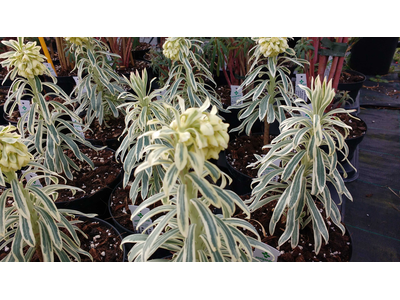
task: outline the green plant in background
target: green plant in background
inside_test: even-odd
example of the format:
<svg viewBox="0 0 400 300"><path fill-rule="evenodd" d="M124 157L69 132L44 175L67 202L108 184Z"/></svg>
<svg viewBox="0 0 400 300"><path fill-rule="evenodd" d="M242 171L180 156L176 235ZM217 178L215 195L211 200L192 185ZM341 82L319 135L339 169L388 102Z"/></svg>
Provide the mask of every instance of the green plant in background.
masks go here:
<svg viewBox="0 0 400 300"><path fill-rule="evenodd" d="M151 63L151 67L154 73L157 74L157 79L156 79L160 87L161 86L165 86L167 80L169 76L168 74L171 67L173 63L170 59L164 56L162 52L156 49L152 48L151 48L149 52L150 59Z"/></svg>
<svg viewBox="0 0 400 300"><path fill-rule="evenodd" d="M124 81L113 69L110 65L110 61L106 56L119 58L119 56L110 52L106 44L94 38L88 37L81 38L77 37L64 38L70 43L70 47L69 51L74 54L79 81L75 89L77 95L75 100L80 106L76 109L76 113L86 112L85 123L88 127L96 118L100 125L104 122L106 123L113 117L117 119L120 113L117 107L125 101L117 97L124 91L123 86Z"/></svg>
<svg viewBox="0 0 400 300"><path fill-rule="evenodd" d="M227 131L228 124L224 124L220 118L216 116L217 108L213 107L210 113L205 111L211 103L207 99L200 108L189 108L185 110L184 100L179 98L181 114L174 107L170 107L175 116L175 120L169 125L157 131L149 132L145 135L151 136L152 140L161 139L164 143L156 143L146 147L143 151L148 152L144 162L137 167L136 173L156 165L162 165L165 170L162 190L158 193L147 199L138 206L138 211L162 199L163 205L151 210L142 217L138 226L153 216L159 213L166 213L154 221L155 229L149 234L136 234L126 237L122 243L135 243L128 255L129 261L147 261L154 252L159 248L170 250L173 254L171 261L254 261L252 246L269 252L266 246L259 241L259 237L254 227L245 220L232 218L236 205L250 217L248 209L237 195L231 191L224 189L228 177L206 159L218 157L219 151L226 148L229 138ZM217 208L222 208L223 215L214 215L210 209L211 205ZM238 227L248 230L256 235L258 239L246 236ZM212 184L206 179L208 175L214 183L221 178L221 184Z"/></svg>
<svg viewBox="0 0 400 300"><path fill-rule="evenodd" d="M347 104L351 104L354 103L354 99L349 95L349 91L337 91L337 92L332 103L333 108L343 107Z"/></svg>
<svg viewBox="0 0 400 300"><path fill-rule="evenodd" d="M18 134L14 132L16 128L12 126L0 126L0 185L4 186L9 183L10 188L5 190L0 196L0 250L10 245L11 251L1 260L6 262L19 261L30 261L35 253L40 261L50 262L54 261L56 255L60 261L80 261L80 254L92 257L89 253L79 248L80 242L76 231L80 231L84 236L87 236L65 217L72 214L83 214L78 211L57 209L54 202L58 196L58 190L70 189L74 194L79 188L58 184L57 174L42 167L39 163L31 161L32 156ZM47 177L51 183L41 188L37 187L34 181ZM19 180L16 172L27 165L29 167ZM25 176L32 172L38 175L26 181ZM64 233L61 229L65 229L71 237ZM85 215L90 218L95 215Z"/></svg>
<svg viewBox="0 0 400 300"><path fill-rule="evenodd" d="M125 118L125 128L122 135L126 134L120 146L117 150L115 156L120 158L123 163L124 171L123 186L126 187L132 175L132 171L136 168L142 158L142 152L144 148L150 145L150 136L142 135L149 131L154 131L162 128L153 121L155 121L160 124L165 124L170 118L163 104L164 100L155 100L166 87L160 90L156 90L150 93L147 90L148 76L145 68L140 75L136 70L136 74L131 73L130 79L124 78L128 86L132 89L133 93L127 92L123 92L120 97L126 99L127 103L122 104L119 108L125 108L126 113ZM134 200L139 192L139 187L142 181L150 184L146 185L141 184L141 195L142 199L146 199L148 191L151 196L161 189L161 182L164 175L164 171L160 165L153 168L149 168L136 175L130 191L130 198Z"/></svg>
<svg viewBox="0 0 400 300"><path fill-rule="evenodd" d="M206 99L210 99L211 103L222 110L222 105L219 100L215 97L215 90L204 81L207 80L215 85L212 75L207 66L203 58L197 52L202 52L201 45L201 41L179 37L171 37L166 40L163 46L163 55L173 61L171 69L169 71L169 77L166 83L168 87L164 96L167 102L172 103L178 95L185 99L187 107L200 107ZM178 106L175 102L174 105ZM192 46L194 49L192 52Z"/></svg>
<svg viewBox="0 0 400 300"><path fill-rule="evenodd" d="M26 137L25 141L31 153L35 152L35 156L43 156L45 167L60 174L64 172L67 178L72 179L71 167L79 171L79 167L63 152L67 149L71 149L76 157L81 161L85 161L93 168L93 164L88 157L80 152L78 144L82 144L97 150L81 136L82 130L74 128L80 126L81 118L66 106L71 105L71 100L67 94L56 85L57 81L43 64L44 56L40 54L40 46L36 46L36 42L29 42L24 45L24 38L19 37L17 42L13 40L1 42L14 50L1 54L0 58L6 58L1 63L3 67L7 67L9 72L4 80L9 76L13 82L10 88L9 96L4 105L4 110L10 114L14 111L15 107L20 104L23 97L31 98L31 106L28 112L23 113L17 124L20 134ZM39 75L45 74L52 78L53 82L41 82ZM54 96L62 100L64 104L54 100L49 101L45 99ZM50 92L43 96L44 87L50 88ZM18 73L19 77L15 78Z"/></svg>
<svg viewBox="0 0 400 300"><path fill-rule="evenodd" d="M382 78L382 76L380 75L376 75L375 77L371 77L369 78L371 81L381 83L379 82L384 83L389 83L389 80Z"/></svg>
<svg viewBox="0 0 400 300"><path fill-rule="evenodd" d="M299 107L283 106L284 110L301 112L304 116L295 116L284 120L281 124L281 134L272 141L271 145L265 145L271 150L263 157L258 156L258 161L250 166L259 168L258 178L253 181L253 189L249 207L252 212L274 200L278 201L275 207L269 226L269 231L272 236L276 225L284 214L286 218L286 227L278 242L279 246L291 239L292 248L297 247L299 240L299 229L311 222L314 234L315 252L319 252L323 238L327 244L329 239L328 232L322 216L316 205L316 201L321 202L327 217L345 233L345 229L341 222L341 217L337 206L333 201L327 184L331 183L338 193L341 203L343 193L349 200L353 200L337 168L338 166L344 171L344 177L348 177L338 158L338 152L344 156L343 160L351 165L347 158L348 150L345 140L351 128L343 123L335 114L340 113L347 113L352 112L341 108L335 109L325 113L335 94L331 81L327 84L325 79L322 84L318 76L315 82L311 82L311 89L301 85L311 103L312 107L308 106L302 98L295 101L304 105ZM279 168L272 163L278 159L282 160ZM280 182L270 181L276 176L280 176ZM269 167L274 168L272 172L264 173ZM343 129L344 135L339 132L338 127ZM268 194L274 190L274 195Z"/></svg>
<svg viewBox="0 0 400 300"><path fill-rule="evenodd" d="M310 51L314 51L315 49L313 45L313 40L305 37L301 37L296 43L294 48L295 54L296 52L296 57L306 60L307 58L307 53ZM302 66L297 66L295 70L299 72L300 73L304 73L304 67ZM312 52L313 54L310 59L313 59L314 52ZM318 65L318 64L314 65L317 69Z"/></svg>
<svg viewBox="0 0 400 300"><path fill-rule="evenodd" d="M293 103L294 91L289 77L290 71L286 65L289 63L294 63L301 66L308 62L302 59L296 58L294 49L288 48L287 38L253 38L257 45L252 49L254 51L251 57L253 61L250 71L246 78L240 86L244 89L254 84L254 88L247 92L239 101L244 102L234 107L241 109L238 115L240 120L243 120L240 126L230 131L233 132L237 131L241 132L245 129L246 134L249 135L252 127L257 119L264 122L264 145L269 144L269 124L274 122L276 118L280 123L286 118L282 105L284 103L289 106ZM257 75L259 77L263 76L267 79L256 79Z"/></svg>

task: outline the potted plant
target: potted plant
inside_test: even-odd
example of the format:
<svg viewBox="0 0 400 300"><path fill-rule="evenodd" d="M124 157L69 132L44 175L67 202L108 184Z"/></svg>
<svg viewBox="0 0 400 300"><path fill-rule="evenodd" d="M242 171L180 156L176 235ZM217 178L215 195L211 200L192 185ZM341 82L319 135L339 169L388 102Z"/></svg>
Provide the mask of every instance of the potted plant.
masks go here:
<svg viewBox="0 0 400 300"><path fill-rule="evenodd" d="M257 233L249 223L243 220L232 218L235 208L235 204L246 212L248 211L242 200L233 192L223 189L226 184L226 175L221 173L217 167L206 160L218 157L218 152L227 146L227 142L229 138L227 131L228 124L224 124L220 118L216 116L217 108L213 107L210 113L205 111L211 103L207 99L201 107L185 109L185 101L179 97L179 103L181 114L173 107L168 107L176 117L169 126L165 126L160 130L146 133L153 140L162 139L165 143L148 145L144 151L148 153L143 163L138 166L135 173L142 171L155 165L162 165L165 170L162 189L160 192L147 199L136 209L140 210L161 199L164 205L152 210L143 216L138 226L159 212L167 213L154 221L155 228L149 235L144 233L131 235L124 239L123 243L135 243L128 255L128 261L146 261L159 248L169 249L172 253L171 261L257 261L253 256L252 246L270 254L269 249L257 239L245 235L238 227L244 228L251 231L258 237ZM210 209L210 205L222 209L223 215L214 215ZM210 176L214 182L219 178L223 179L220 185L211 184L205 177Z"/></svg>
<svg viewBox="0 0 400 300"><path fill-rule="evenodd" d="M331 81L321 82L318 76L311 84L311 89L305 86L301 86L311 103L312 108L302 99L295 100L301 106L281 106L286 110L301 113L285 120L281 124L281 134L274 139L271 144L264 146L270 150L264 157L258 156L258 161L251 166L258 168L258 176L253 182L253 189L249 207L252 212L266 205L272 201L277 200L268 226L270 234L273 235L278 222L285 222L285 229L278 241L279 246L283 244L290 239L291 247L296 247L299 242L299 230L311 223L314 240L314 250L317 255L323 242L328 243L329 239L328 230L320 211L324 211L326 218L331 221L345 234L345 228L341 222L341 217L339 209L333 200L328 185L332 185L337 192L338 198L341 204L342 194L352 201L352 197L347 189L337 168L342 168L342 161L338 160L338 152L342 153L344 157L343 161L347 161L348 149L344 141L349 131L350 127L344 124L335 114L342 113L349 114L345 109L339 108L325 112L335 94ZM277 159L281 159L279 166L272 164ZM344 136L337 130L338 126L344 130ZM276 182L272 182L276 175L280 179ZM269 167L274 170L270 172L265 172ZM317 202L321 209L317 208Z"/></svg>
<svg viewBox="0 0 400 300"><path fill-rule="evenodd" d="M286 117L281 104L292 105L294 99L294 93L289 76L290 72L286 66L289 62L301 65L307 61L296 58L294 50L288 47L286 38L254 38L256 45L252 50L254 51L251 57L252 63L249 74L240 86L244 89L255 86L239 100L244 102L233 107L240 109L239 115L239 120L243 120L240 126L231 130L231 132L241 132L245 130L246 135L250 136L253 125L258 120L264 123L264 129L262 141L262 145L266 145L270 143L270 132L269 125L275 121L282 122ZM237 191L241 193L250 192L251 176L234 171L231 166L232 159L239 159L239 157L232 157L235 155L230 155L231 149L240 147L240 151L244 150L242 143L237 139L230 142L230 145L236 143L236 147L231 146L227 150L228 167L231 171L231 175L236 174L239 178L235 187L241 186L245 188ZM246 156L249 160L253 160L253 155L247 151ZM244 145L257 143L252 140L248 143L243 141ZM255 149L260 155L262 149ZM242 155L240 155L240 161L242 161Z"/></svg>
<svg viewBox="0 0 400 300"><path fill-rule="evenodd" d="M85 135L92 143L97 144L106 145L111 148L116 149L119 145L117 138L119 137L123 129L123 114L117 107L125 101L121 98L117 97L124 91L123 86L124 80L113 69L110 65L107 56L114 57L118 57L118 55L109 52L109 48L102 42L94 38L87 37L83 38L73 38L65 38L69 43L69 51L74 54L76 67L78 71L78 83L74 90L77 95L75 101L78 105L76 110L76 114L85 113L84 121L87 128L88 126L93 132L94 137L87 131Z"/></svg>
<svg viewBox="0 0 400 300"><path fill-rule="evenodd" d="M201 41L188 39L181 37L173 37L167 39L163 45L163 52L164 56L172 60L172 65L168 75L169 75L165 85L169 86L164 95L165 100L170 103L176 100L177 94L187 101L186 105L192 107L200 107L207 98L220 109L222 109L221 103L215 96L215 91L210 85L205 82L206 80L215 85L212 75L202 58L197 52L202 52L200 45Z"/></svg>
<svg viewBox="0 0 400 300"><path fill-rule="evenodd" d="M59 190L68 189L74 192L79 189L69 186L58 184L58 175L32 160L32 156L18 134L14 132L16 128L12 126L0 126L0 143L1 147L0 174L0 184L4 186L9 183L10 188L5 190L0 197L0 225L1 249L11 244L11 252L1 261L30 261L35 254L40 261L51 262L57 256L60 261L66 261L81 260L79 253L91 257L89 253L80 249L80 241L77 235L78 230L74 223L67 220L67 215L81 213L76 211L64 210L58 210L54 203ZM38 187L35 182L40 178L46 178L50 183L42 188ZM27 170L18 178L17 172L27 165ZM28 180L26 176L31 172L39 175ZM61 230L65 228L72 238ZM6 205L11 198L12 205ZM85 215L91 218L92 215Z"/></svg>

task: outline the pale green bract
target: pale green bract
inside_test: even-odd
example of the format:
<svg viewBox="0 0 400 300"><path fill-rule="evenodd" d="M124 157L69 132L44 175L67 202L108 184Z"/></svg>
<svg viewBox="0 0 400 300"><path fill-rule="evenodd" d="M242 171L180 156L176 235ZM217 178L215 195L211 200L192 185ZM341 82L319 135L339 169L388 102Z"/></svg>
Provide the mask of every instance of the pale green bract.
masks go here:
<svg viewBox="0 0 400 300"><path fill-rule="evenodd" d="M290 77L290 70L285 66L289 63L293 63L301 66L309 62L305 60L296 58L294 50L290 48L286 48L282 56L268 56L266 60L263 59L263 52L261 48L262 44L258 44L249 51L253 51L251 58L253 62L248 75L241 85L244 90L244 96L236 101L244 103L237 105L228 107L228 109L234 108L241 109L238 114L239 120L243 120L239 126L231 130L232 132L245 130L246 134L249 135L254 124L257 120L270 124L277 120L281 123L286 117L281 104L285 104L289 106L293 105L295 97L293 88ZM263 77L266 79L256 79L259 78ZM252 90L245 91L250 88Z"/></svg>
<svg viewBox="0 0 400 300"><path fill-rule="evenodd" d="M175 102L177 94L178 95L185 99L185 105L188 107L201 107L206 99L210 99L211 103L217 106L221 111L222 107L221 102L217 99L216 94L212 86L204 82L207 80L213 84L216 85L210 72L206 62L204 60L197 52L201 53L203 51L200 45L202 42L197 40L185 38L170 38L170 43L174 43L173 49L174 57L178 55L180 58L174 61L170 70L168 79L165 84L168 88L163 96L168 103L178 106ZM174 54L176 49L179 49L178 54ZM174 44L179 43L179 47ZM169 48L173 46L168 46Z"/></svg>
<svg viewBox="0 0 400 300"><path fill-rule="evenodd" d="M23 174L18 178L15 170L1 168L0 185L4 186L9 183L10 188L4 190L0 196L0 251L6 247L11 248L10 252L1 260L5 262L18 261L30 261L35 253L42 262L53 262L56 256L62 261L81 261L79 254L86 255L91 258L90 254L79 248L80 241L77 235L78 228L71 222L67 220L66 216L73 214L85 215L77 211L69 210L58 210L54 202L58 196L58 191L68 189L74 194L79 188L58 184L58 175L45 168L41 164L31 161ZM39 187L35 181L47 178L50 183L43 187ZM2 143L15 144L14 137L9 141L3 138ZM6 127L0 126L0 131L11 131L13 127ZM34 172L37 176L27 180L25 176ZM61 229L66 229L72 237L67 236ZM87 217L94 217L88 213Z"/></svg>
<svg viewBox="0 0 400 300"><path fill-rule="evenodd" d="M153 143L145 148L143 152L148 152L143 163L136 168L135 175L146 169L160 164L166 170L161 191L142 202L137 208L138 212L158 201L162 200L162 205L144 215L136 226L140 227L146 220L161 212L162 216L153 221L154 229L149 235L144 233L131 235L125 238L122 243L135 243L128 255L128 260L137 262L148 261L151 256L158 248L167 249L173 253L170 261L214 261L218 262L227 261L257 261L253 256L253 246L269 253L267 247L262 243L255 228L245 220L233 218L236 205L250 217L249 210L235 193L224 188L230 178L211 163L206 161L205 154L196 142L196 138L203 131L198 129L198 121L210 104L209 99L199 108L190 108L185 111L184 100L180 99L179 104L182 115L174 107L170 107L175 116L176 130L171 126L165 126L159 130L145 134L154 140L159 139L164 143ZM248 230L256 235L258 239L247 236L237 228L242 228ZM211 206L222 209L222 215L213 214ZM221 179L221 184L211 184L210 181L216 182ZM185 127L181 122L185 118ZM192 138L192 142L186 144Z"/></svg>
<svg viewBox="0 0 400 300"><path fill-rule="evenodd" d="M156 100L165 88L154 91L150 93L147 91L148 77L146 69L143 69L141 76L136 70L136 74L131 73L130 79L124 78L127 85L132 89L134 93L126 92L121 93L119 97L128 101L117 108L125 108L125 128L122 136L127 133L117 150L115 156L123 162L124 171L123 186L126 187L132 175L132 171L136 168L142 158L142 152L144 148L150 145L150 137L142 135L149 131L154 131L161 128L161 124L167 124L171 122L172 118L163 104L165 102L161 100ZM161 181L164 176L164 172L160 165L143 171L141 174L136 176L130 191L131 200L135 200L140 189L142 199L157 193L161 188ZM149 178L148 186L141 185L143 178Z"/></svg>
<svg viewBox="0 0 400 300"><path fill-rule="evenodd" d="M67 155L64 150L71 149L76 157L81 161L85 161L93 168L94 166L90 159L80 152L78 145L82 144L95 149L81 134L83 129L77 129L81 124L81 118L67 107L73 103L69 97L61 88L56 85L57 79L48 73L53 82L42 82L38 75L28 79L19 77L14 80L9 91L9 96L4 105L4 111L10 115L15 109L17 104L21 104L21 100L31 98L30 103L30 110L23 115L19 120L17 126L20 134L27 137L23 141L28 147L29 152L35 152L35 157L44 157L43 163L45 167L60 174L63 172L68 179L72 179L71 167L79 171L79 168ZM45 100L49 97L57 97L59 101L51 100ZM18 42L23 44L23 38L18 38ZM43 95L45 86L49 92Z"/></svg>
<svg viewBox="0 0 400 300"><path fill-rule="evenodd" d="M315 203L316 199L320 201L325 211L327 217L345 233L345 229L341 222L341 217L338 207L333 201L327 183L332 184L342 200L342 194L352 201L352 197L347 189L337 167L338 165L344 172L344 176L347 176L338 158L337 152L342 153L346 162L351 163L347 160L348 148L344 140L348 134L350 127L343 123L335 114L352 112L344 109L335 109L325 113L335 94L331 81L327 84L325 80L322 84L319 77L311 85L311 89L305 86L301 86L311 103L311 107L302 99L297 100L299 107L283 106L286 111L296 111L302 114L294 116L283 121L280 126L281 132L266 148L270 148L269 152L263 157L258 156L258 161L250 166L259 168L257 179L253 180L253 189L249 207L252 212L274 200L278 200L269 225L269 230L272 235L278 222L284 213L286 217L286 228L278 242L280 246L290 239L293 248L299 244L299 229L311 222L314 231L315 253L319 252L323 238L327 244L329 237L328 232L323 218ZM278 159L282 160L280 166L275 166L273 162ZM275 176L280 176L280 182L271 182ZM345 131L345 137L337 130L338 126ZM268 167L275 169L265 174ZM275 196L269 193L275 191Z"/></svg>
<svg viewBox="0 0 400 300"><path fill-rule="evenodd" d="M105 124L112 117L117 118L121 112L117 107L124 102L123 99L118 97L124 90L123 87L124 81L113 69L107 56L111 57L120 57L110 52L108 46L95 38L90 37L80 43L76 44L72 43L69 49L74 55L78 77L78 83L73 92L77 94L75 100L79 105L75 113L86 112L85 123L88 127L96 118L101 126L104 120Z"/></svg>

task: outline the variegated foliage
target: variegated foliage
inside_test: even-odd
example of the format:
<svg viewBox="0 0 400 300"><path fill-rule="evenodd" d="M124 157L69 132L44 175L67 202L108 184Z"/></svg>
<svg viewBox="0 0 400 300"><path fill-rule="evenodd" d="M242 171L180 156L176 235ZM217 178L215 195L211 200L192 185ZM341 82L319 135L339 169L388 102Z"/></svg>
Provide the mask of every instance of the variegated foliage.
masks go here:
<svg viewBox="0 0 400 300"><path fill-rule="evenodd" d="M113 63L106 57L120 57L110 52L108 46L99 40L90 37L78 44L70 43L69 51L74 55L75 63L75 67L77 70L79 82L72 93L76 93L76 97L75 101L79 104L76 113L86 112L85 122L88 126L97 118L100 124L112 117L117 118L121 112L117 107L124 102L123 99L118 97L124 91L123 87L124 81L113 69L109 63Z"/></svg>
<svg viewBox="0 0 400 300"><path fill-rule="evenodd" d="M183 118L175 108L171 108L175 116L174 124L175 130L170 126L165 126L159 131L146 133L152 140L161 139L164 143L153 143L144 149L147 154L143 163L137 167L135 174L154 166L160 165L164 168L165 174L161 191L142 202L137 209L139 211L161 200L163 204L145 214L137 225L139 227L147 220L162 212L162 215L152 223L155 227L149 235L144 233L131 235L125 238L122 243L135 243L128 255L129 261L147 261L158 248L168 249L173 253L171 261L253 261L253 247L269 252L265 245L261 243L257 232L253 226L244 220L233 218L236 205L240 208L249 216L249 210L235 193L224 188L230 178L211 163L205 160L205 152L201 149L208 146L200 128L202 121L207 121L208 115L217 113L215 106L209 114L205 112L209 105L208 99L200 108L189 108L190 113ZM257 239L247 236L239 228L247 229L259 238ZM222 209L222 215L213 214L211 206ZM179 101L181 111L186 112L183 99ZM220 178L221 184L211 184L209 180L216 182Z"/></svg>
<svg viewBox="0 0 400 300"><path fill-rule="evenodd" d="M124 171L123 186L126 187L133 174L132 173L142 159L142 152L144 148L150 145L150 137L142 134L160 129L162 124L167 124L172 121L172 116L169 116L167 109L163 106L164 100L157 100L165 88L151 92L147 91L148 77L147 72L144 68L141 75L136 71L136 74L131 73L130 79L124 78L128 86L132 89L133 93L127 92L123 92L119 98L125 98L127 102L119 106L120 109L125 108L126 113L125 118L125 128L122 136L127 133L116 152L116 157L120 159L123 163ZM130 197L134 200L140 190L142 199L146 199L147 195L153 195L161 190L161 184L164 177L164 169L160 166L155 166L142 171L136 175L130 190ZM144 181L147 185L143 185Z"/></svg>
<svg viewBox="0 0 400 300"><path fill-rule="evenodd" d="M80 261L80 255L92 256L80 248L80 241L77 234L78 231L87 236L74 225L79 221L70 221L65 217L77 214L91 217L95 215L81 213L77 211L64 209L57 209L54 202L58 196L58 191L68 189L74 193L80 189L58 183L58 175L44 168L39 163L30 162L26 170L19 179L14 171L2 172L0 179L0 185L4 186L9 183L10 188L4 190L0 197L0 249L11 247L10 253L1 260L6 262L19 261L30 261L35 253L43 262L53 262L57 256L60 261ZM50 183L42 188L37 185L36 181L47 178ZM26 181L25 176L33 172L38 175ZM70 235L65 234L61 229L65 229ZM7 206L11 199L13 204Z"/></svg>
<svg viewBox="0 0 400 300"><path fill-rule="evenodd" d="M288 47L281 56L271 56L263 59L262 45L258 44L249 51L254 51L250 58L253 62L248 75L241 85L244 90L244 96L237 101L242 103L233 107L240 109L238 116L240 120L243 120L240 126L231 130L232 132L245 130L246 134L249 135L252 127L257 120L271 124L277 119L281 123L285 118L285 113L282 107L285 104L289 106L293 105L294 99L294 92L290 77L290 71L287 67L288 64L293 63L301 66L308 62L302 59L296 58L294 50Z"/></svg>
<svg viewBox="0 0 400 300"><path fill-rule="evenodd" d="M250 166L259 168L257 178L253 182L252 196L249 202L251 212L276 199L277 201L269 226L270 235L274 233L275 227L284 214L286 218L286 228L279 240L279 246L291 239L292 248L297 246L299 241L299 229L311 222L314 231L315 253L319 252L323 239L328 243L329 237L323 217L316 205L316 201L320 201L328 218L345 233L345 229L341 222L341 217L338 207L333 201L327 183L330 182L336 190L341 200L343 194L352 201L352 197L347 189L337 168L338 166L344 171L342 164L338 160L338 152L342 153L347 163L348 148L344 140L350 128L346 125L335 115L339 113L350 113L344 109L336 109L325 113L335 94L331 86L331 81L321 83L318 77L312 84L311 89L301 85L311 103L311 107L302 99L297 100L299 107L283 106L286 111L295 111L302 114L284 120L280 126L281 134L272 141L271 145L264 146L270 148L268 154L263 157L257 156L258 161ZM280 182L271 182L275 176L280 176ZM282 160L279 167L273 164L278 159ZM338 127L343 128L345 137L338 131ZM273 168L273 171L266 173L267 168Z"/></svg>
<svg viewBox="0 0 400 300"><path fill-rule="evenodd" d="M220 109L222 109L222 104L217 98L213 87L204 81L207 80L216 86L213 77L205 61L197 52L202 52L201 41L187 38L170 38L166 41L175 39L174 46L178 51L177 60L173 61L166 84L168 87L164 96L165 100L169 103L178 104L173 102L177 99L176 96L178 95L185 99L185 103L187 107L201 107L204 102L207 98Z"/></svg>
<svg viewBox="0 0 400 300"><path fill-rule="evenodd" d="M71 149L76 157L81 161L85 161L94 167L90 159L80 152L78 145L81 144L94 148L91 144L83 138L81 129L77 129L81 124L81 118L67 107L71 103L71 99L61 88L56 85L57 80L48 72L48 76L52 78L53 82L42 82L38 75L28 79L21 77L15 78L14 69L8 71L14 80L10 88L8 98L4 105L4 110L10 115L16 108L23 98L30 99L30 110L23 115L19 120L17 126L20 134L25 137L24 142L35 156L44 158L43 164L47 168L58 173L64 172L67 178L72 179L71 167L77 170L81 169L63 152L67 149ZM57 97L65 102L63 103L53 100L47 101L46 97ZM45 86L50 91L43 95ZM18 38L19 43L23 43L23 38Z"/></svg>

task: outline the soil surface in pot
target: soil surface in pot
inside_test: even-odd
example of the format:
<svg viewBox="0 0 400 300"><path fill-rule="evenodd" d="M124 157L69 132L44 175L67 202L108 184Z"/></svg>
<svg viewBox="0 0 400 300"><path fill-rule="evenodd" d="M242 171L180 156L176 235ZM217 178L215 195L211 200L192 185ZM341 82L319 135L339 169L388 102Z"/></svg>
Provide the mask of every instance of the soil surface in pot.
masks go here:
<svg viewBox="0 0 400 300"><path fill-rule="evenodd" d="M359 137L365 134L367 129L365 122L362 120L357 118L356 120L355 118L348 116L350 115L343 113L342 113L335 115L338 117L347 125L351 127L352 127L347 138L354 138ZM336 128L343 136L344 134L344 130L340 127L335 126L335 130Z"/></svg>
<svg viewBox="0 0 400 300"><path fill-rule="evenodd" d="M93 162L95 167L93 171L88 163L79 161L75 156L71 150L65 150L69 158L75 162L81 169L79 172L72 168L73 180L67 179L66 184L80 188L85 191L85 193L78 191L73 196L71 191L67 190L59 191L59 196L56 202L66 202L78 199L83 197L92 195L103 188L107 188L109 184L115 181L116 179L122 171L122 165L116 162L114 156L114 152L108 149L101 150L97 152L91 148L82 147L81 152L89 157ZM65 177L65 175L61 174Z"/></svg>
<svg viewBox="0 0 400 300"><path fill-rule="evenodd" d="M138 44L133 50L134 51L146 50L151 48L152 47L151 44L144 42L139 42L139 46Z"/></svg>
<svg viewBox="0 0 400 300"><path fill-rule="evenodd" d="M216 93L216 94L220 96L221 103L227 105L225 106L230 106L231 104L231 89L229 85L222 85L224 86L219 86L215 89Z"/></svg>
<svg viewBox="0 0 400 300"><path fill-rule="evenodd" d="M0 106L3 105L4 105L5 101L6 103L8 92L8 88L0 88Z"/></svg>
<svg viewBox="0 0 400 300"><path fill-rule="evenodd" d="M110 119L100 125L97 119L94 120L91 125L90 128L92 131L87 130L85 133L85 138L95 140L102 141L104 142L109 139L116 139L120 137L125 127L125 116L121 113L118 118L111 117ZM121 139L122 141L122 136Z"/></svg>
<svg viewBox="0 0 400 300"><path fill-rule="evenodd" d="M358 74L352 74L348 72L344 71L343 70L340 76L339 83L343 84L350 83L354 83L359 82L365 80L365 77Z"/></svg>
<svg viewBox="0 0 400 300"><path fill-rule="evenodd" d="M134 232L133 224L131 219L131 212L128 205L132 205L132 201L129 197L130 185L123 189L122 184L119 184L111 195L111 200L110 204L112 217L123 227L130 230L130 231ZM150 210L162 205L162 201L158 201L150 206L149 207ZM140 205L143 201L139 193L134 205ZM153 220L157 219L162 214L158 214L152 217Z"/></svg>
<svg viewBox="0 0 400 300"><path fill-rule="evenodd" d="M254 155L255 154L261 155L264 154L262 148L264 145L263 139L263 135L253 135L249 136L245 135L241 135L236 137L230 141L226 150L226 157L227 161L232 167L241 172L253 178L257 177L258 169L247 168L248 165L257 161ZM275 137L270 136L271 140Z"/></svg>
<svg viewBox="0 0 400 300"><path fill-rule="evenodd" d="M304 228L300 230L299 244L293 250L290 244L290 239L278 248L278 241L285 229L285 225L281 220L277 223L273 236L269 235L268 230L273 211L277 201L275 200L252 213L249 222L256 228L263 242L281 251L281 254L278 258L278 262L334 262L349 261L351 257L351 243L350 238L346 233L343 237L341 230L330 220L326 220L325 213L322 209L322 205L318 202L316 204L324 219L329 235L329 241L326 245L323 239L321 248L318 254L315 254L314 247L314 240L311 222ZM238 214L237 217L244 219L246 214ZM240 196L245 199L250 196Z"/></svg>
<svg viewBox="0 0 400 300"><path fill-rule="evenodd" d="M134 60L134 64L129 66L128 68L124 66L118 66L116 71L119 75L123 75L129 79L130 78L130 74L131 72L136 73L136 69L141 75L142 70L143 70L150 67L150 62L145 60Z"/></svg>
<svg viewBox="0 0 400 300"><path fill-rule="evenodd" d="M81 223L75 225L82 230L87 236L86 239L79 231L77 234L81 244L80 248L90 253L93 258L93 262L123 262L123 250L120 249L121 239L118 232L116 232L113 228L107 227L97 221L88 219ZM4 258L11 250L12 242L0 251L0 260ZM84 255L80 255L82 262L91 262L92 260L88 257ZM31 262L38 262L40 261L35 252L32 258ZM70 233L65 229L60 229L66 234L71 237ZM55 262L59 261L57 255L55 255ZM26 247L24 252L28 251Z"/></svg>

